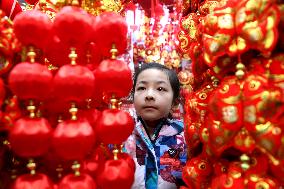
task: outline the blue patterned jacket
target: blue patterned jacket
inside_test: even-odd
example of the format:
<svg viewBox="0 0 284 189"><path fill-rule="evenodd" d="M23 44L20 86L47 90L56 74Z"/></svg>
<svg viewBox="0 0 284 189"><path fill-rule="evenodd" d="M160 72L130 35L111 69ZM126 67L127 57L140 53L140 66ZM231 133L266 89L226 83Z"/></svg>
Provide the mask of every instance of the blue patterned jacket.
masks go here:
<svg viewBox="0 0 284 189"><path fill-rule="evenodd" d="M187 153L183 129L184 131L183 123L180 121L168 119L163 119L157 126L152 139L149 138L141 118L136 123L135 128L132 134L125 143L125 149L133 158L136 164L135 179L132 189L172 189L177 188L181 182L182 169L186 162Z"/></svg>

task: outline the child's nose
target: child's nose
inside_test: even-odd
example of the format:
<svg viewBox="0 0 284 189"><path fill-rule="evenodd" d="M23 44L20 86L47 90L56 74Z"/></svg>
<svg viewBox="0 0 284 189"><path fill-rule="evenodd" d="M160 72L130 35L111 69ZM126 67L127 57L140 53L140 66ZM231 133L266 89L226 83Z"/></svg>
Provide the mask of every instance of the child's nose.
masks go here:
<svg viewBox="0 0 284 189"><path fill-rule="evenodd" d="M154 91L152 90L147 90L146 97L145 95L145 100L154 100Z"/></svg>

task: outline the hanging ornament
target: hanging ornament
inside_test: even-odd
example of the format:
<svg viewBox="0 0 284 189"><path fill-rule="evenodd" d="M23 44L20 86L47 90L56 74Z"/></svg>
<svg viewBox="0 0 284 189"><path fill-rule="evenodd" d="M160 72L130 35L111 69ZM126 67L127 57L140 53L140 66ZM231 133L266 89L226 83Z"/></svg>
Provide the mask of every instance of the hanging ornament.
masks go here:
<svg viewBox="0 0 284 189"><path fill-rule="evenodd" d="M110 12L105 12L95 18L93 26L94 30L94 41L98 46L103 56L110 58L113 54L109 51L111 50L114 44L116 48L116 54L118 55L122 54L126 52L127 44L127 24L125 19L120 15L116 13Z"/></svg>
<svg viewBox="0 0 284 189"><path fill-rule="evenodd" d="M69 58L71 59L71 65L65 65L63 66L59 69L54 77L54 95L58 98L65 101L72 102L80 102L90 98L92 95L94 88L94 76L92 72L87 68L83 66L79 65L76 64L76 61L77 55L74 48L72 48Z"/></svg>
<svg viewBox="0 0 284 189"><path fill-rule="evenodd" d="M82 9L77 7L71 6L65 6L58 12L54 21L53 27L56 35L59 37L60 41L61 41L70 47L79 47L80 45L84 45L88 42L90 41L90 37L92 34L92 19L90 15Z"/></svg>
<svg viewBox="0 0 284 189"><path fill-rule="evenodd" d="M96 81L98 86L102 91L103 95L107 96L107 100L108 99L114 94L116 98L121 98L127 96L130 92L132 85L131 71L127 64L124 62L120 60L115 59L116 57L117 50L115 45L114 44L111 50L112 54L112 59L108 59L101 62L99 66L95 71L94 73L96 78Z"/></svg>
<svg viewBox="0 0 284 189"><path fill-rule="evenodd" d="M17 37L22 44L28 46L32 45L39 48L43 49L46 45L48 39L51 34L52 27L52 23L50 19L49 19L47 15L38 10L29 10L31 11L26 11L19 14L15 17L14 22L14 30Z"/></svg>

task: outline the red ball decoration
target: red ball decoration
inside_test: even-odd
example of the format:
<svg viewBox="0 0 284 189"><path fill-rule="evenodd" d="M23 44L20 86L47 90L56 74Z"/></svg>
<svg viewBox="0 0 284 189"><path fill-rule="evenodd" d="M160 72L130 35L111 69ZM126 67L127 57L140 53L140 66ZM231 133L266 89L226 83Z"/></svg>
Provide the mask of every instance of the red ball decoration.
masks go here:
<svg viewBox="0 0 284 189"><path fill-rule="evenodd" d="M54 20L54 28L55 34L59 37L61 41L69 46L74 47L84 44L89 41L93 30L92 29L92 17L86 12L82 9L77 7L71 6L64 6L56 15L56 16Z"/></svg>
<svg viewBox="0 0 284 189"><path fill-rule="evenodd" d="M34 174L36 175L29 174L25 174L20 176L16 179L16 180L12 188L13 189L55 189L54 186L54 185L46 175L42 174Z"/></svg>
<svg viewBox="0 0 284 189"><path fill-rule="evenodd" d="M128 137L132 132L134 128L134 122L131 116L126 112L121 110L115 109L108 109L103 111L101 116L97 124L96 131L98 135L99 139L99 141L108 144L120 144L128 138Z"/></svg>
<svg viewBox="0 0 284 189"><path fill-rule="evenodd" d="M118 14L113 12L105 12L98 16L96 17L94 21L93 28L94 26L94 34L93 34L95 42L98 46L101 51L103 56L110 57L111 57L111 55L110 51L114 43L118 51L117 55L122 54L126 52L127 44L127 24L125 18Z"/></svg>
<svg viewBox="0 0 284 189"><path fill-rule="evenodd" d="M77 65L64 65L59 69L54 78L54 93L58 98L63 100L66 101L72 101L79 102L86 99L91 97L94 89L94 74L87 68L83 66Z"/></svg>
<svg viewBox="0 0 284 189"><path fill-rule="evenodd" d="M61 181L58 186L58 189L97 189L96 184L92 178L88 175L86 174L82 174L79 176L77 176L73 174L68 174L70 175L65 176Z"/></svg>
<svg viewBox="0 0 284 189"><path fill-rule="evenodd" d="M33 45L37 47L42 48L45 46L51 32L52 28L52 23L48 16L44 13L38 10L32 10L28 11L22 12L17 15L14 20L14 31L16 35L16 36L19 40L21 42L25 45Z"/></svg>
<svg viewBox="0 0 284 189"><path fill-rule="evenodd" d="M120 160L109 160L105 162L104 166L100 175L98 175L97 180L98 186L99 186L104 189L112 189L117 188L126 189L130 189L134 181L134 172L132 168L129 165L126 160L122 159L118 159Z"/></svg>
<svg viewBox="0 0 284 189"><path fill-rule="evenodd" d="M58 124L57 128L55 129L52 141L55 152L61 157L66 160L74 160L83 159L86 155L92 148L95 142L95 134L93 130L91 125L85 120L70 120Z"/></svg>
<svg viewBox="0 0 284 189"><path fill-rule="evenodd" d="M101 89L104 95L111 96L114 94L116 98L119 98L127 96L129 94L132 87L132 82L131 71L127 64L122 61L118 60L111 59L107 59L107 60L102 61L98 68L96 69L94 73L96 78L96 82L98 86L99 89Z"/></svg>
<svg viewBox="0 0 284 189"><path fill-rule="evenodd" d="M46 153L47 153L48 150L50 146L50 142L52 137L52 131L51 127L46 119L42 118L22 118L18 120L17 120L14 126L10 131L9 140L11 144L13 151L18 155L22 157L33 157L40 156Z"/></svg>
<svg viewBox="0 0 284 189"><path fill-rule="evenodd" d="M10 73L8 80L10 88L14 94L18 96L21 99L36 99L43 100L47 98L50 94L51 90L53 77L51 72L49 71L47 67L38 63L34 63L22 62L24 63L17 64Z"/></svg>

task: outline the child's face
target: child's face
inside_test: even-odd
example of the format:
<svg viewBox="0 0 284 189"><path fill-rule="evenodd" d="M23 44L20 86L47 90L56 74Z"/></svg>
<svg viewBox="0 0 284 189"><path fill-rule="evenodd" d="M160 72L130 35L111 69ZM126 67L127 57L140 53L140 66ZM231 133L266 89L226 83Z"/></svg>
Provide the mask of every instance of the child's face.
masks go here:
<svg viewBox="0 0 284 189"><path fill-rule="evenodd" d="M171 109L173 100L173 91L168 77L166 73L160 70L152 68L154 69L147 69L141 72L138 76L135 88L134 97L134 106L138 115L141 116L144 121L155 121L162 118L167 117Z"/></svg>

